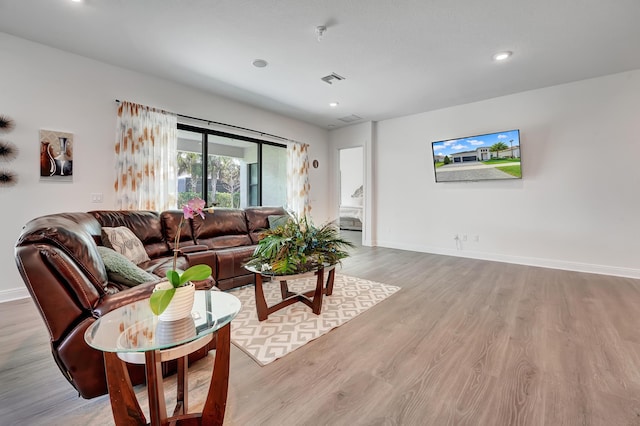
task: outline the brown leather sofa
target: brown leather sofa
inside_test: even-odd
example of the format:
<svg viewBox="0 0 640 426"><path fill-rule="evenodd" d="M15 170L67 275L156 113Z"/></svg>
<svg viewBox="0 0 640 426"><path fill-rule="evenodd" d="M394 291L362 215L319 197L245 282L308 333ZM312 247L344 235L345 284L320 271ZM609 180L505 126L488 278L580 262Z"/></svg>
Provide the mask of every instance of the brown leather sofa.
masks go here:
<svg viewBox="0 0 640 426"><path fill-rule="evenodd" d="M44 216L32 220L26 224L16 243L15 252L16 263L26 285L48 328L53 356L62 373L84 398L92 398L107 393L102 353L88 346L84 339L85 330L98 318L110 311L126 304L149 297L155 282L146 283L130 288L110 281L97 248L101 243L101 227L127 226L142 241L150 260L138 266L161 279L172 266L174 243L182 212L177 210L163 212L141 211L95 211L84 213L63 213ZM253 282L253 275L241 267L243 262L254 250L260 231L269 227L268 216L285 214L284 209L276 207L253 207L245 209L218 209L212 214L206 214L205 219L197 217L184 225L180 233L178 268L185 269L192 264L207 263L212 267L212 280L196 283L200 289L214 285L224 290ZM128 365L133 384L144 383L143 366ZM213 345L189 356L192 361L206 355ZM175 364L167 363L163 368L163 374L167 375L175 371Z"/></svg>

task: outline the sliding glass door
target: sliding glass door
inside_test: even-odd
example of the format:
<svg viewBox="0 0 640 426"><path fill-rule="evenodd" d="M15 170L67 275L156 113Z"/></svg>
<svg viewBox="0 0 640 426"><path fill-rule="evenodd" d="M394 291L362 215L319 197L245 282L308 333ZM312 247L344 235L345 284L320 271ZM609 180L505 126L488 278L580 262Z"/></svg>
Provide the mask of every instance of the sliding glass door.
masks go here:
<svg viewBox="0 0 640 426"><path fill-rule="evenodd" d="M210 205L232 208L240 208L259 205L284 206L286 202L286 146L256 139L180 124L178 124L178 206L195 196L203 198Z"/></svg>

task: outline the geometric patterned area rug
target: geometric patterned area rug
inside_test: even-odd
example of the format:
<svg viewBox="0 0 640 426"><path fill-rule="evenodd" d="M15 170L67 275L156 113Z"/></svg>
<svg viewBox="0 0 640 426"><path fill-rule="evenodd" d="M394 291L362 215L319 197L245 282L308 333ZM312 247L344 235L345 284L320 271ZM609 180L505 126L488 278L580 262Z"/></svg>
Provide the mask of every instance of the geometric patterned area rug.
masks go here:
<svg viewBox="0 0 640 426"><path fill-rule="evenodd" d="M239 298L242 304L241 310L231 323L231 342L262 366L266 365L343 324L395 293L400 287L380 283L336 273L332 296L323 296L321 315L315 315L308 306L300 302L295 303L269 315L268 320L258 321L255 303L255 290L252 284L228 292ZM267 304L271 306L281 300L279 281L271 281L263 284ZM315 288L316 277L307 278L288 282L291 291L298 292Z"/></svg>

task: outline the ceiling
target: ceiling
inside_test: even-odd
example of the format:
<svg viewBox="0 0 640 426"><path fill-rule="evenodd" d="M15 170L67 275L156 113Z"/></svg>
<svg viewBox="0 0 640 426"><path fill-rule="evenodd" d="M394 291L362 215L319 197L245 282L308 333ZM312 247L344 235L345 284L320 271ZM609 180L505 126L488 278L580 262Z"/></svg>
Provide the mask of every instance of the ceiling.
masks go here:
<svg viewBox="0 0 640 426"><path fill-rule="evenodd" d="M528 90L640 68L640 0L215 0L85 0L80 4L67 0L0 0L0 31L114 65L161 77L328 128L346 125L340 118L356 114L363 121L374 121L428 111ZM493 53L505 50L513 51L513 57L499 64L492 60ZM334 72L346 79L327 84L321 78ZM320 42L314 30L322 24L328 28ZM256 59L265 59L269 66L258 69L251 64ZM333 100L340 103L335 109L328 106Z"/></svg>

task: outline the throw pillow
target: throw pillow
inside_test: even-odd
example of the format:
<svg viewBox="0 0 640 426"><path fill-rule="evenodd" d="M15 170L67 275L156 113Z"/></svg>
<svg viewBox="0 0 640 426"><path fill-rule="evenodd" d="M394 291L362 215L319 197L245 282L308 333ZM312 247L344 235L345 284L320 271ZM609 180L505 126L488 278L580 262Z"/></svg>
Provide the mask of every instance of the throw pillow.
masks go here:
<svg viewBox="0 0 640 426"><path fill-rule="evenodd" d="M268 219L269 227L270 229L274 229L280 226L282 226L286 224L291 218L290 216L286 215L270 215L266 218Z"/></svg>
<svg viewBox="0 0 640 426"><path fill-rule="evenodd" d="M146 261L151 260L146 252L142 243L132 231L125 226L112 228L110 227L102 227L102 239L103 245L114 250L123 255L136 265Z"/></svg>
<svg viewBox="0 0 640 426"><path fill-rule="evenodd" d="M98 246L98 251L105 265L109 279L112 282L132 287L145 282L156 281L160 278L151 274L138 267L123 255L112 249L102 246Z"/></svg>

